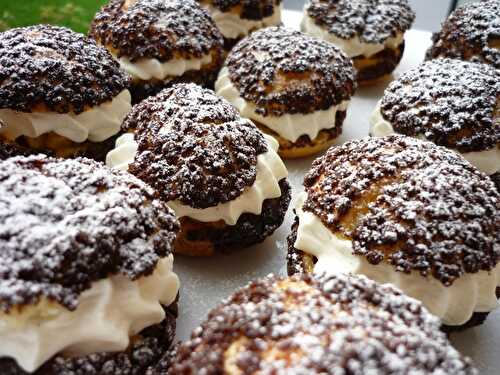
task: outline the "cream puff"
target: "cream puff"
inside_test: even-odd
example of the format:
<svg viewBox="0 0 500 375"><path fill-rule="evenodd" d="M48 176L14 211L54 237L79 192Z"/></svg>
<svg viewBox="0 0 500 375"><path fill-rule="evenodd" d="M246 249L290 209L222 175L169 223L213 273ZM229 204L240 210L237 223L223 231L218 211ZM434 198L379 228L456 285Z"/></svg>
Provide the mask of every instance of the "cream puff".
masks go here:
<svg viewBox="0 0 500 375"><path fill-rule="evenodd" d="M460 7L453 12L443 24L441 30L433 35L433 44L427 53L427 59L431 59L441 57L453 58L488 64L500 70L500 23L499 19L500 9L500 2L497 0L490 0L467 4Z"/></svg>
<svg viewBox="0 0 500 375"><path fill-rule="evenodd" d="M421 301L430 312L440 318L446 330L455 330L482 323L490 311L498 307L500 276L500 196L491 180L456 153L442 147L406 136L394 135L380 138L367 138L351 141L331 149L322 157L317 159L304 179L305 192L298 197L296 207L296 219L289 239L288 268L289 274L300 273L362 274L380 283L391 283L408 295Z"/></svg>
<svg viewBox="0 0 500 375"><path fill-rule="evenodd" d="M237 44L229 54L215 85L216 93L225 98L238 109L243 116L252 120L263 132L272 136L279 142L279 154L285 158L295 158L307 156L317 153L333 144L341 133L348 105L356 87L352 62L347 56L330 43L306 35L300 32L280 27L272 27L257 31Z"/></svg>
<svg viewBox="0 0 500 375"><path fill-rule="evenodd" d="M437 59L425 63L404 73L401 77L389 85L370 119L371 126L370 133L374 136L382 136L398 133L431 141L441 146L448 147L461 155L480 170L491 177L500 189L500 72L486 65L449 59Z"/></svg>
<svg viewBox="0 0 500 375"><path fill-rule="evenodd" d="M404 34L410 28L416 16L406 0L309 0L305 6L301 29L304 33L323 39L336 45L352 58L357 72L357 82L363 85L376 83L392 73L402 59L405 47Z"/></svg>
<svg viewBox="0 0 500 375"><path fill-rule="evenodd" d="M128 88L130 81L129 76L120 70L118 65L106 50L96 45L94 41L65 28L46 25L39 25L13 29L0 33L0 142L16 144L21 147L62 157L87 156L101 161L113 146L116 135L125 116L131 108L131 98Z"/></svg>
<svg viewBox="0 0 500 375"><path fill-rule="evenodd" d="M204 86L212 87L224 58L223 37L208 13L193 0L111 0L94 18L89 33L99 44L107 48L119 63L122 69L130 74L133 78L131 92L135 103L176 83L183 82L195 82Z"/></svg>
<svg viewBox="0 0 500 375"><path fill-rule="evenodd" d="M127 170L156 189L161 197L175 212L181 223L181 229L175 244L175 252L190 255L201 256L245 247L261 242L275 231L282 223L290 201L290 187L286 179L288 172L277 153L278 144L273 138L262 134L252 122L241 117L235 108L212 91L193 84L178 84L136 105L126 119L121 129L129 133L118 138L115 149L107 155L107 165Z"/></svg>
<svg viewBox="0 0 500 375"><path fill-rule="evenodd" d="M172 269L172 248L179 225L172 211L155 196L154 190L133 176L119 171L112 171L101 164L87 159L57 159L39 155L26 157L14 157L0 162L0 247L2 251L0 262L0 368L2 374L68 375L73 374L145 374L164 366L175 332L179 281Z"/></svg>
<svg viewBox="0 0 500 375"><path fill-rule="evenodd" d="M212 18L224 37L225 49L229 51L240 39L259 29L271 26L277 26L281 24L282 0L198 0L201 6L209 12Z"/></svg>
<svg viewBox="0 0 500 375"><path fill-rule="evenodd" d="M404 295L390 285L380 285L364 277L336 275L321 275L315 278L305 275L288 278L270 276L252 282L239 290L212 310L204 322L194 330L189 340L181 344L168 375L223 374L322 374L453 374L457 375L478 374L470 360L458 353L439 329L439 321L434 317L417 301Z"/></svg>

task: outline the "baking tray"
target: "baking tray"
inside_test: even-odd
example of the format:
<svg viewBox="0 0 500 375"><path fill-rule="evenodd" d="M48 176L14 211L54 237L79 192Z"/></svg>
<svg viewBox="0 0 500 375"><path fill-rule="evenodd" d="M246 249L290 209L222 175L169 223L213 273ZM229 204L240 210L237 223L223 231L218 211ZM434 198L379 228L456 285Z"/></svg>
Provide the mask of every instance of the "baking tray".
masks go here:
<svg viewBox="0 0 500 375"><path fill-rule="evenodd" d="M285 161L289 172L289 181L292 187L292 201L283 224L274 234L261 244L230 254L221 254L208 258L192 258L177 256L173 267L181 279L179 315L177 331L177 339L186 340L192 331L206 316L208 311L229 295L252 280L272 273L286 275L286 238L289 233L293 217L293 207L298 193L302 191L302 181L314 158L307 158L296 161ZM451 340L457 349L473 359L481 374L496 375L500 373L500 369L495 368L500 361L500 311L492 312L484 324L461 333L451 334ZM383 82L375 86L358 89L350 104L342 135L339 139L338 144L350 139L368 136L368 119L388 82ZM431 33L417 30L410 30L406 36L406 49L402 62L394 74L395 77L422 62L426 51L431 42ZM298 29L301 18L301 12L284 10L283 21L286 26Z"/></svg>

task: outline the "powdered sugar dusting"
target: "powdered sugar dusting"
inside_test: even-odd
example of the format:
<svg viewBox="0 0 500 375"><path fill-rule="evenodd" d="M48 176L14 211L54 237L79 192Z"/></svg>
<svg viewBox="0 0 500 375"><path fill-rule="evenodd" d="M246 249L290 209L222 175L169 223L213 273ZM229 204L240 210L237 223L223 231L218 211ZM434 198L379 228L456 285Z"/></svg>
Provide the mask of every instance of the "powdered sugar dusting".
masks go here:
<svg viewBox="0 0 500 375"><path fill-rule="evenodd" d="M151 273L159 259L169 254L178 226L173 214L164 204L154 198L153 190L137 179L125 173L110 170L95 162L86 159L70 160L58 160L40 156L14 157L0 163L0 245L3 255L0 261L0 309L7 313L13 306L37 303L38 299L43 296L58 302L70 310L76 309L79 294L90 287L91 282L120 273L134 280Z"/></svg>
<svg viewBox="0 0 500 375"><path fill-rule="evenodd" d="M346 55L330 43L306 35L300 32L280 27L270 27L255 32L236 45L226 60L232 84L237 88L241 97L254 103L257 107L256 112L264 116L280 116L286 113L309 113L319 110L325 110L344 101L349 100L355 91L354 70L352 62Z"/></svg>
<svg viewBox="0 0 500 375"><path fill-rule="evenodd" d="M306 8L307 15L313 19L320 26L326 28L329 32L342 39L350 39L358 36L362 42L369 43L382 43L391 37L395 37L399 33L403 33L408 30L413 22L415 15L409 5L407 0L309 0L309 4Z"/></svg>
<svg viewBox="0 0 500 375"><path fill-rule="evenodd" d="M19 111L30 112L37 106L43 105L52 111L63 113L71 112L80 113L88 106L95 106L112 99L129 86L129 76L120 70L118 64L106 50L96 45L94 41L66 28L47 25L39 25L13 29L0 33L0 108L7 108Z"/></svg>
<svg viewBox="0 0 500 375"><path fill-rule="evenodd" d="M427 54L427 58L445 57L455 58L490 64L497 69L500 69L500 3L496 0L490 0L467 4L455 10L443 24L441 31L433 35L433 45L429 50Z"/></svg>
<svg viewBox="0 0 500 375"><path fill-rule="evenodd" d="M439 329L439 321L421 307L420 303L403 295L389 286L381 286L365 278L342 276L321 276L316 279L304 275L288 279L282 279L272 276L250 283L209 313L207 320L194 331L190 340L181 345L169 374L191 374L195 373L216 374L232 369L234 373L293 374L323 373L328 374L350 373L354 374L383 373L389 374L432 373L476 374L469 359L462 357L447 341L443 333Z"/></svg>
<svg viewBox="0 0 500 375"><path fill-rule="evenodd" d="M214 92L192 84L180 84L136 105L124 122L123 128L127 130L135 129L135 137L138 144L138 151L134 161L129 167L130 172L157 189L165 201L169 201L178 199L184 204L197 208L211 207L234 199L240 195L246 187L252 185L256 177L257 156L267 151L267 144L262 134L251 121L241 118L238 112L226 100L216 96Z"/></svg>
<svg viewBox="0 0 500 375"><path fill-rule="evenodd" d="M498 116L498 103L500 99L500 75L499 71L486 65L447 59L437 59L425 63L404 73L400 78L392 82L386 90L381 103L381 113L397 132L412 136L423 136L434 143L464 152L482 151L500 145L500 120Z"/></svg>
<svg viewBox="0 0 500 375"><path fill-rule="evenodd" d="M91 26L90 35L101 44L116 50L118 57L126 56L133 62L141 58L155 58L162 62L166 62L178 54L182 56L200 58L215 50L219 58L222 59L223 47L223 37L208 13L204 10L193 0L137 0L125 9L125 0L111 0L95 17Z"/></svg>
<svg viewBox="0 0 500 375"><path fill-rule="evenodd" d="M313 213L330 229L352 239L354 254L365 256L370 263L390 262L400 272L420 271L424 275L430 274L447 286L464 273L474 273L480 270L493 270L500 258L500 196L491 180L453 152L430 143L403 136L390 136L383 138L367 138L348 142L341 146L329 150L326 155L314 162L311 170L305 177L304 183L308 196L303 209Z"/></svg>

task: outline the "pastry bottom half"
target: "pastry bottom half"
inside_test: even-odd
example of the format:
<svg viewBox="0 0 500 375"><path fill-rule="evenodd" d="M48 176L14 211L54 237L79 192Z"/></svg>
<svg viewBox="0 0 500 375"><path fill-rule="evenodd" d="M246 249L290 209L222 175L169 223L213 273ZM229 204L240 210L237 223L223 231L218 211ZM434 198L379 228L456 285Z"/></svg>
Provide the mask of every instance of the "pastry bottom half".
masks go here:
<svg viewBox="0 0 500 375"><path fill-rule="evenodd" d="M282 179L279 184L281 189L281 196L273 199L268 199L263 202L262 211L260 215L245 213L241 215L235 225L227 225L224 221L210 222L202 222L186 217L180 218L181 229L177 236L175 244L175 253L193 256L210 256L217 252L228 252L247 247L262 242L276 230L282 223L289 205L291 194L291 189L286 179Z"/></svg>
<svg viewBox="0 0 500 375"><path fill-rule="evenodd" d="M324 129L319 132L317 137L312 140L308 135L303 135L294 142L285 139L277 133L261 123L256 121L253 121L259 128L263 132L275 138L279 144L279 148L278 152L281 157L287 159L293 159L311 156L317 154L322 151L327 149L334 144L336 140L342 133L342 126L346 116L346 111L339 111L336 113L335 124L331 129Z"/></svg>
<svg viewBox="0 0 500 375"><path fill-rule="evenodd" d="M353 58L354 65L357 71L357 83L362 86L376 84L391 75L402 59L405 47L405 43L404 42L395 48L386 48L378 53L370 57L358 56Z"/></svg>

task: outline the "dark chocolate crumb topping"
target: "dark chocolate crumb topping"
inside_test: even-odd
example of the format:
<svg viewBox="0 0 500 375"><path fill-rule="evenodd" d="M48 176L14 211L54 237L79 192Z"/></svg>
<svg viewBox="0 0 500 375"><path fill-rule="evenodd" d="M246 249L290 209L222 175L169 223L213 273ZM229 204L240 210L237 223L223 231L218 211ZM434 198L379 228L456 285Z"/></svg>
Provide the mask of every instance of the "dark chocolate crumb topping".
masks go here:
<svg viewBox="0 0 500 375"><path fill-rule="evenodd" d="M233 200L242 194L245 188L253 184L256 177L257 156L267 151L267 144L262 134L251 121L241 118L235 108L212 91L193 84L179 84L136 105L126 119L123 126L125 130L135 129L135 138L138 144L138 151L134 161L129 167L130 172L157 189L165 201L179 200L184 204L197 208L205 208Z"/></svg>
<svg viewBox="0 0 500 375"><path fill-rule="evenodd" d="M411 136L423 136L434 143L464 152L481 151L495 147L500 144L500 78L500 72L486 65L447 59L437 59L425 63L404 73L398 80L392 82L386 90L381 103L381 115L391 123L396 132Z"/></svg>
<svg viewBox="0 0 500 375"><path fill-rule="evenodd" d="M164 203L154 198L154 191L138 179L124 172L112 171L98 163L88 159L60 160L39 155L27 157L16 157L0 162L0 246L2 253L0 260L0 311L9 312L14 306L35 305L42 296L57 302L69 310L77 308L79 295L94 282L115 274L122 274L134 280L152 273L159 259L170 254L178 225L173 214Z"/></svg>
<svg viewBox="0 0 500 375"><path fill-rule="evenodd" d="M363 43L383 43L389 38L394 37L399 33L403 33L410 29L415 17L414 13L409 5L407 0L310 0L305 12L319 26L325 29L330 33L342 39L351 39L358 36Z"/></svg>
<svg viewBox="0 0 500 375"><path fill-rule="evenodd" d="M330 230L352 240L354 254L363 256L372 264L387 262L400 272L419 271L423 276L431 275L446 285L450 285L463 274L493 270L500 258L500 196L491 180L454 152L438 146L409 137L395 135L382 138L367 138L348 142L339 147L331 148L325 155L314 162L311 170L305 177L304 184L308 195L303 210L314 213Z"/></svg>
<svg viewBox="0 0 500 375"><path fill-rule="evenodd" d="M280 116L286 113L310 113L317 110L325 110L350 98L355 90L355 72L351 60L337 48L329 43L283 27L270 27L253 33L236 45L229 55L226 62L229 70L231 80L243 98L254 103L257 107L257 112L262 115Z"/></svg>
<svg viewBox="0 0 500 375"><path fill-rule="evenodd" d="M482 1L465 5L455 10L443 24L441 31L433 35L433 45L429 50L426 58L447 57L486 63L487 63L500 70L500 2L496 0L490 1Z"/></svg>
<svg viewBox="0 0 500 375"><path fill-rule="evenodd" d="M99 43L115 51L119 58L124 56L133 61L143 58L155 58L162 62L170 60L177 56L185 58L200 58L215 49L221 54L223 50L223 38L220 32L207 12L200 7L195 0L139 0L126 7L125 0L111 0L95 17L92 23L89 35L96 39Z"/></svg>
<svg viewBox="0 0 500 375"><path fill-rule="evenodd" d="M118 64L106 50L96 45L94 41L82 35L65 28L47 25L37 25L28 27L12 29L0 34L0 107L25 112L30 112L36 109L54 111L59 113L82 112L86 107L95 106L111 100L129 86L129 76L120 70Z"/></svg>
<svg viewBox="0 0 500 375"><path fill-rule="evenodd" d="M389 285L380 285L364 277L346 276L303 276L286 279L272 276L250 283L210 312L206 321L192 333L191 339L180 346L169 373L177 375L199 374L212 375L225 373L246 374L420 374L477 374L470 360L454 349L439 328L440 322L423 308L421 303L404 295Z"/></svg>
<svg viewBox="0 0 500 375"><path fill-rule="evenodd" d="M199 3L208 3L223 12L230 12L237 8L240 17L244 19L255 20L261 20L274 14L276 8L280 6L283 0L198 0Z"/></svg>

